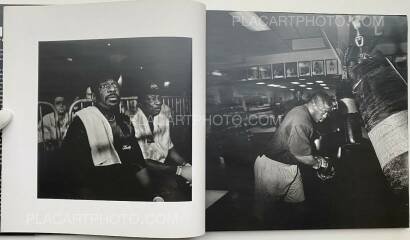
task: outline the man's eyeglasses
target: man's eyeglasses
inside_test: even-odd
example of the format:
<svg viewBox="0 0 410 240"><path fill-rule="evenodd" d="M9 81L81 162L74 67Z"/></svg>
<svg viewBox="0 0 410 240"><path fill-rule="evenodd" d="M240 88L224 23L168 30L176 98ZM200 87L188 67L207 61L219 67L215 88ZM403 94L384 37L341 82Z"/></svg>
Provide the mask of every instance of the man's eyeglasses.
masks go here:
<svg viewBox="0 0 410 240"><path fill-rule="evenodd" d="M102 90L106 90L111 89L111 87L115 89L116 90L119 88L118 84L116 82L112 81L113 82L109 82L101 83L99 87L101 91Z"/></svg>

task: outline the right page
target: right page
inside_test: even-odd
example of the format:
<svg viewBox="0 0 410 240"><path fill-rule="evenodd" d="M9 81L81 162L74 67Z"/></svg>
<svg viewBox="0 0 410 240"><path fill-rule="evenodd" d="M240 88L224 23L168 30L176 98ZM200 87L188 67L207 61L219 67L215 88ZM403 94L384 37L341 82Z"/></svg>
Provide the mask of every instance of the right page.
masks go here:
<svg viewBox="0 0 410 240"><path fill-rule="evenodd" d="M409 227L408 186L407 41L407 17L398 15L358 15L241 11L207 11L207 105L206 194L207 198L206 227L208 231L355 228L400 228Z"/></svg>

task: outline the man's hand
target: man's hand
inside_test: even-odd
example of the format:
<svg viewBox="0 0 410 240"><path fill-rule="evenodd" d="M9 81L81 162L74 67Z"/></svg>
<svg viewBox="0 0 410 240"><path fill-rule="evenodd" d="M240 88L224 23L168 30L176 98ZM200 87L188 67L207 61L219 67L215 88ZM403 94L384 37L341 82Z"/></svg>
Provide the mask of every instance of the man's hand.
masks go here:
<svg viewBox="0 0 410 240"><path fill-rule="evenodd" d="M317 160L317 164L316 164L312 167L317 170L317 175L321 180L325 181L334 177L335 175L335 170L333 166L329 165L329 161L325 158L320 156L316 156L315 159Z"/></svg>
<svg viewBox="0 0 410 240"><path fill-rule="evenodd" d="M0 129L2 129L8 125L11 120L13 115L12 114L11 112L5 109L1 110L0 111Z"/></svg>
<svg viewBox="0 0 410 240"><path fill-rule="evenodd" d="M316 161L316 162L312 167L315 169L323 168L327 168L328 166L328 162L324 157L320 156L316 156L314 157Z"/></svg>
<svg viewBox="0 0 410 240"><path fill-rule="evenodd" d="M190 166L182 166L181 176L187 180L187 181L191 182L192 180L192 167Z"/></svg>

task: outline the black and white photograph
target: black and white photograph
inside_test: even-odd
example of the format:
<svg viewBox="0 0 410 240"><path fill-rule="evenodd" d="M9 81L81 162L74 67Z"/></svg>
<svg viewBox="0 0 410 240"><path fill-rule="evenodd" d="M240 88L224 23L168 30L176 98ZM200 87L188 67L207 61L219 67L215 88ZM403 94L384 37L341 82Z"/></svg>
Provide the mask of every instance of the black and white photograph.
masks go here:
<svg viewBox="0 0 410 240"><path fill-rule="evenodd" d="M324 74L324 61L322 60L314 60L316 61L312 61L312 76L323 76Z"/></svg>
<svg viewBox="0 0 410 240"><path fill-rule="evenodd" d="M247 69L247 79L250 80L258 80L260 78L259 73L259 66L252 66Z"/></svg>
<svg viewBox="0 0 410 240"><path fill-rule="evenodd" d="M287 78L298 77L298 66L297 62L289 62L285 63L285 70L286 76Z"/></svg>
<svg viewBox="0 0 410 240"><path fill-rule="evenodd" d="M265 65L263 65L259 66L259 70L260 78L263 79L272 79L271 65L269 64Z"/></svg>
<svg viewBox="0 0 410 240"><path fill-rule="evenodd" d="M327 59L325 60L326 68L326 74L329 75L333 75L338 74L338 63L336 59Z"/></svg>
<svg viewBox="0 0 410 240"><path fill-rule="evenodd" d="M407 17L399 15L343 15L299 13L207 11L207 71L228 71L233 68L278 63L272 65L274 81L261 79L254 81L241 80L229 74L223 77L207 76L206 192L207 196L206 223L207 231L287 230L302 229L388 228L409 228L408 169L408 119L407 62L408 56ZM357 43L358 36L363 39L364 44ZM286 79L278 77L285 75Z"/></svg>
<svg viewBox="0 0 410 240"><path fill-rule="evenodd" d="M276 79L284 78L285 77L284 70L284 65L283 63L280 63L276 64L272 64L272 66L273 78Z"/></svg>
<svg viewBox="0 0 410 240"><path fill-rule="evenodd" d="M152 37L148 38L134 38L58 41L47 41L39 42L38 108L38 145L37 198L97 200L168 202L191 201L192 167L192 128L191 124L192 96L192 42L190 38L174 37Z"/></svg>
<svg viewBox="0 0 410 240"><path fill-rule="evenodd" d="M310 76L311 74L311 62L309 61L300 61L302 62L298 62L298 66L299 76L303 76L302 77L306 76Z"/></svg>

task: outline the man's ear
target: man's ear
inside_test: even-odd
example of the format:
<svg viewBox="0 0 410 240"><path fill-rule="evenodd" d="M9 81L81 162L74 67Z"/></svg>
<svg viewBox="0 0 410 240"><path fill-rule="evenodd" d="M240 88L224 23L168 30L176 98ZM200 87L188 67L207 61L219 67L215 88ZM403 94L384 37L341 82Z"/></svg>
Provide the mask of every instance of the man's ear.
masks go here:
<svg viewBox="0 0 410 240"><path fill-rule="evenodd" d="M123 80L122 75L120 75L117 81L118 84L121 88L122 86Z"/></svg>

